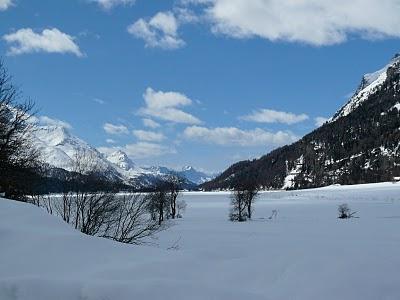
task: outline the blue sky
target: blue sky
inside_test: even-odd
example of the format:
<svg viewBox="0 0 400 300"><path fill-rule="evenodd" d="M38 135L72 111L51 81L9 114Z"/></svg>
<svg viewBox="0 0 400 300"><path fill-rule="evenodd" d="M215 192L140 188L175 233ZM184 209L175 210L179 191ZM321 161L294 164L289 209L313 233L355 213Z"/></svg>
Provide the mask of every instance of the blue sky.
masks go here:
<svg viewBox="0 0 400 300"><path fill-rule="evenodd" d="M325 1L305 0L297 3L289 0L274 1L258 0L69 0L46 1L32 0L0 0L0 53L15 81L25 94L36 102L43 123L62 121L76 135L105 152L121 149L127 152L136 163L143 165L164 165L174 167L190 165L206 170L219 171L236 161L260 156L279 146L293 141L316 128L316 118L327 118L334 114L357 87L363 74L374 71L384 66L394 54L400 51L400 3L396 0L385 0L383 4L372 0L343 1Z"/></svg>

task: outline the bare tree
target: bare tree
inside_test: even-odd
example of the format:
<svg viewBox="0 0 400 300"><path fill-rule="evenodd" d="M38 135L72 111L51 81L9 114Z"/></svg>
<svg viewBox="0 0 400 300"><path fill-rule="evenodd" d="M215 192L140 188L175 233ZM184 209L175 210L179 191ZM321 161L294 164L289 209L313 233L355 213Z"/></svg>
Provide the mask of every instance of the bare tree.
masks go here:
<svg viewBox="0 0 400 300"><path fill-rule="evenodd" d="M247 213L246 201L247 193L244 191L238 190L236 190L232 192L231 197L231 207L229 217L231 221L235 221L242 222L246 221L248 216Z"/></svg>
<svg viewBox="0 0 400 300"><path fill-rule="evenodd" d="M254 203L257 197L258 193L258 188L254 181L250 180L245 180L242 184L239 189L244 193L244 199L247 210L247 216L250 220L252 217L253 207L253 203Z"/></svg>
<svg viewBox="0 0 400 300"><path fill-rule="evenodd" d="M26 188L27 181L21 180L21 178L31 178L35 175L35 170L38 166L39 153L31 146L30 135L32 132L32 118L34 106L33 102L27 100L23 100L19 91L12 83L12 78L8 73L2 61L0 61L0 188L8 197L16 199L24 199L27 187Z"/></svg>
<svg viewBox="0 0 400 300"><path fill-rule="evenodd" d="M239 179L231 196L231 202L230 221L238 221L240 222L248 220L246 219L251 219L253 210L253 204L258 194L258 188L255 182L257 182L249 177Z"/></svg>
<svg viewBox="0 0 400 300"><path fill-rule="evenodd" d="M96 163L93 153L86 150L82 150L75 153L70 174L65 183L64 190L61 202L57 207L57 210L65 222L72 224L75 228L88 235L94 235L98 234L107 227L109 222L112 222L112 217L117 207L116 197L116 192L110 188L107 180L101 177L99 167Z"/></svg>
<svg viewBox="0 0 400 300"><path fill-rule="evenodd" d="M151 191L148 196L149 200L147 207L149 212L154 220L158 220L160 226L164 221L164 220L169 218L170 211L171 205L171 193L170 186L168 182L164 180L160 180L155 183L152 193Z"/></svg>
<svg viewBox="0 0 400 300"><path fill-rule="evenodd" d="M72 192L64 190L63 194L62 195L61 202L56 202L55 204L55 208L58 213L66 223L70 223L71 221L71 217L73 201L74 199L72 195Z"/></svg>
<svg viewBox="0 0 400 300"><path fill-rule="evenodd" d="M41 195L40 202L40 207L43 207L49 214L53 215L54 211L54 204L53 197L50 195Z"/></svg>
<svg viewBox="0 0 400 300"><path fill-rule="evenodd" d="M155 214L155 215L159 225L163 223L166 218L166 214L168 213L169 207L169 201L167 193L165 189L163 188L158 187L158 189L150 194L149 196L150 201L150 205L148 205L154 209L153 213Z"/></svg>
<svg viewBox="0 0 400 300"><path fill-rule="evenodd" d="M177 199L179 195L182 188L183 182L184 184L184 179L180 177L180 176L176 174L173 174L168 176L164 183L166 188L169 205L169 210L168 217L175 219L177 215Z"/></svg>
<svg viewBox="0 0 400 300"><path fill-rule="evenodd" d="M139 194L134 194L129 196L123 196L121 199L117 200L117 206L113 216L112 221L108 223L104 233L102 236L119 242L133 244L141 244L148 238L154 237L154 235L162 230L165 230L168 226L160 223L152 218L148 211L148 203L151 199L149 195Z"/></svg>

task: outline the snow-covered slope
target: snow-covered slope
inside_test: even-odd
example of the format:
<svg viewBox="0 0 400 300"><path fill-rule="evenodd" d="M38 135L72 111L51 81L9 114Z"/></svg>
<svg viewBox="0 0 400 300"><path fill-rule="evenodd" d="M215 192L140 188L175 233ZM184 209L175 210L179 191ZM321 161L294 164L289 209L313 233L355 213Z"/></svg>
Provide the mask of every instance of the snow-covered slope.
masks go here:
<svg viewBox="0 0 400 300"><path fill-rule="evenodd" d="M54 125L56 126L37 126L34 128L32 142L33 140L33 145L39 149L43 160L50 165L55 167L64 169L68 171L71 171L73 167L73 161L77 153L84 151L96 165L101 170L105 172L113 169L110 163L105 159L103 155L84 141L71 134L67 128Z"/></svg>
<svg viewBox="0 0 400 300"><path fill-rule="evenodd" d="M338 186L312 190L289 192L284 191L261 193L254 206L254 221L238 224L229 222L227 217L230 202L229 193L187 193L182 196L188 206L183 219L176 221L176 225L158 235L157 247L124 245L109 240L83 235L57 218L34 206L0 199L0 300L203 300L207 299L224 300L398 300L400 292L400 204L399 200L400 184L383 183L355 186ZM337 220L337 206L345 202L358 214L359 219ZM277 219L269 220L272 210L278 210ZM180 247L176 250L166 250L176 244Z"/></svg>
<svg viewBox="0 0 400 300"><path fill-rule="evenodd" d="M330 122L335 121L340 118L348 115L358 107L366 100L370 97L369 96L377 91L387 79L387 70L394 65L400 61L400 54L396 54L392 60L383 68L375 72L364 75L361 83L359 87L353 96L349 100L329 121Z"/></svg>
<svg viewBox="0 0 400 300"><path fill-rule="evenodd" d="M106 159L117 166L123 170L127 171L135 168L135 164L133 162L123 151L119 150L118 150L105 157L107 158Z"/></svg>

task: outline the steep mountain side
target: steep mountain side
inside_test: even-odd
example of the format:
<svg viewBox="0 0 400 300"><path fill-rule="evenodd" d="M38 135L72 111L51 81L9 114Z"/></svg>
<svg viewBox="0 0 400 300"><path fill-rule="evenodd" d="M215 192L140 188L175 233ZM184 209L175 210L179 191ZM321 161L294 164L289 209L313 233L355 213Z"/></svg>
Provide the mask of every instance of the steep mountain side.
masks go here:
<svg viewBox="0 0 400 300"><path fill-rule="evenodd" d="M400 130L400 61L398 54L388 66L372 75L365 76L359 89L346 105L327 123L304 137L294 144L277 149L259 159L251 161L243 161L233 165L215 179L202 185L203 190L231 188L244 177L252 177L261 188L272 189L284 188L289 189L317 187L338 183L347 184L387 181L400 174L400 154L399 150Z"/></svg>
<svg viewBox="0 0 400 300"><path fill-rule="evenodd" d="M349 114L359 106L366 100L368 99L370 95L374 93L381 88L382 84L384 84L387 78L387 70L394 65L400 61L400 54L396 54L389 64L383 68L377 71L363 76L361 83L355 93L350 99L333 117L330 121L334 121L340 118Z"/></svg>

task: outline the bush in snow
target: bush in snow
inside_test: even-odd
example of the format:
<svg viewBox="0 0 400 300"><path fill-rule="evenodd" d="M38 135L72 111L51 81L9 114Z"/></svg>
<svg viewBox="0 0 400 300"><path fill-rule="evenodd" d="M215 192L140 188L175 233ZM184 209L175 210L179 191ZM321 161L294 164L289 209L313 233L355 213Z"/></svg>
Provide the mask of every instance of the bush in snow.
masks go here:
<svg viewBox="0 0 400 300"><path fill-rule="evenodd" d="M115 200L115 209L110 219L106 224L107 225L102 236L119 242L131 244L141 244L144 239L152 237L158 232L167 228L166 224L160 224L149 215L147 206L150 199L149 195L141 194L135 194L123 197Z"/></svg>
<svg viewBox="0 0 400 300"><path fill-rule="evenodd" d="M348 204L342 204L338 206L338 214L339 214L338 218L342 219L346 219L354 217L354 214L357 212L352 212Z"/></svg>

